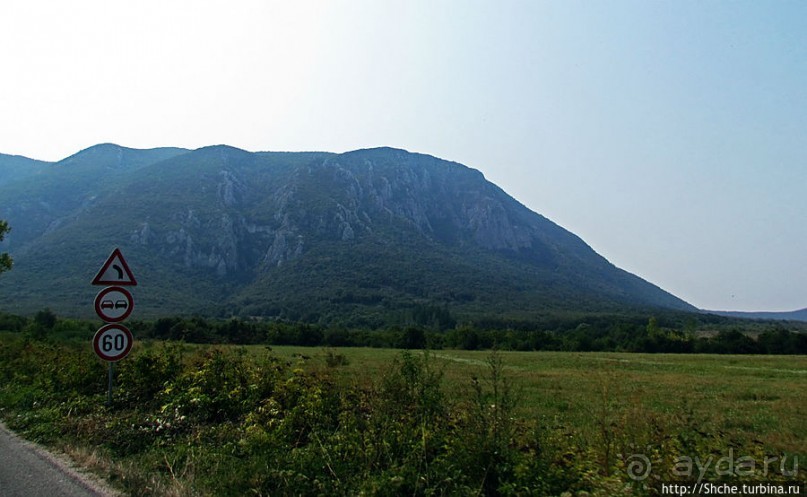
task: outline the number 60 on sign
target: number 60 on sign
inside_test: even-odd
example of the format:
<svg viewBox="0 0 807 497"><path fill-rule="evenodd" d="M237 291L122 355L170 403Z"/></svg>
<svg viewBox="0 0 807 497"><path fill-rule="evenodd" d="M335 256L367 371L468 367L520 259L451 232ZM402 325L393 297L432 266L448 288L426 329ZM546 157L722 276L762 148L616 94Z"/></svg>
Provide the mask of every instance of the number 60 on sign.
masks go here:
<svg viewBox="0 0 807 497"><path fill-rule="evenodd" d="M125 327L119 324L109 324L100 328L96 333L93 339L93 345L95 352L101 359L112 362L120 360L127 356L132 347L133 341L133 337L130 331Z"/></svg>

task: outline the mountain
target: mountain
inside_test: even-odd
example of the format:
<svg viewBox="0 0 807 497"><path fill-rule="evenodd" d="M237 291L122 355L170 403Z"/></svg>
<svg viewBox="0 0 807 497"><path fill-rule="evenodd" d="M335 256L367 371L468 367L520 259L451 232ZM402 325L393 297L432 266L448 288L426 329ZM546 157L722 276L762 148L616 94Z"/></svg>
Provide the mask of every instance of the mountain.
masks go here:
<svg viewBox="0 0 807 497"><path fill-rule="evenodd" d="M522 205L476 171L457 163L388 147L339 154L320 152L248 152L223 145L191 150L174 148L137 150L108 144L92 147L30 175L0 185L0 218L8 220L13 230L3 245L15 257L15 269L0 278L1 310L28 313L45 307L72 315L91 315L95 291L88 283L113 248L120 246L140 284L135 290L136 317L184 313L278 317L374 327L404 318L417 309L444 309L459 317L496 316L523 319L554 312L606 312L653 308L694 311L694 307L647 282L612 265L573 234Z"/></svg>
<svg viewBox="0 0 807 497"><path fill-rule="evenodd" d="M799 310L786 312L752 312L730 311L704 311L712 314L745 319L766 320L800 321L807 322L807 308Z"/></svg>
<svg viewBox="0 0 807 497"><path fill-rule="evenodd" d="M0 154L0 186L18 181L28 177L34 176L38 174L47 167L51 163L30 159L22 156L12 155Z"/></svg>
<svg viewBox="0 0 807 497"><path fill-rule="evenodd" d="M67 225L89 209L98 196L107 193L121 183L126 181L142 167L188 151L181 149L136 150L109 144L100 144L55 163L40 163L36 174L14 174L0 171L0 177L18 178L0 185L0 218L8 220L12 225L13 231L9 236L11 249L26 246L43 235ZM0 162L0 167L5 167L6 163Z"/></svg>

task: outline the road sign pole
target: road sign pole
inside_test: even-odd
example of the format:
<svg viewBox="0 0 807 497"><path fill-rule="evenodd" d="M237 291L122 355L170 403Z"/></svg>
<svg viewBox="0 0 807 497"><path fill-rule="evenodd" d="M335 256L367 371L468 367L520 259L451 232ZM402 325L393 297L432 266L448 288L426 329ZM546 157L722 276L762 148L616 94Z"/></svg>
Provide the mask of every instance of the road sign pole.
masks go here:
<svg viewBox="0 0 807 497"><path fill-rule="evenodd" d="M112 402L113 384L114 366L114 362L109 361L108 364L108 389L107 402L107 406L111 406Z"/></svg>
<svg viewBox="0 0 807 497"><path fill-rule="evenodd" d="M96 297L94 305L97 314L106 324L97 331L93 339L93 347L96 355L108 363L108 377L107 406L112 406L112 401L114 381L114 363L127 356L133 346L133 337L129 329L122 325L118 324L129 316L134 306L134 302L131 293L121 286L136 286L137 282L133 275L120 250L116 247L112 253L98 272L92 281L92 285L112 285L100 291Z"/></svg>

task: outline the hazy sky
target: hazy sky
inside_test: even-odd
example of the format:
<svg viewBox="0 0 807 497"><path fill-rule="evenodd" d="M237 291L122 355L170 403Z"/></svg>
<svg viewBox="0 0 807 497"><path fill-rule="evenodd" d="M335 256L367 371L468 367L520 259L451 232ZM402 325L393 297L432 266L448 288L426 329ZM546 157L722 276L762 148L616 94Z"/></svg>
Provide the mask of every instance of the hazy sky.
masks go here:
<svg viewBox="0 0 807 497"><path fill-rule="evenodd" d="M2 0L0 10L0 152L54 161L103 141L136 148L175 146L191 148L223 143L250 150L322 150L338 152L377 146L392 146L460 162L478 170L524 204L580 236L607 259L703 309L790 310L807 306L807 1L508 1L504 0L226 1Z"/></svg>

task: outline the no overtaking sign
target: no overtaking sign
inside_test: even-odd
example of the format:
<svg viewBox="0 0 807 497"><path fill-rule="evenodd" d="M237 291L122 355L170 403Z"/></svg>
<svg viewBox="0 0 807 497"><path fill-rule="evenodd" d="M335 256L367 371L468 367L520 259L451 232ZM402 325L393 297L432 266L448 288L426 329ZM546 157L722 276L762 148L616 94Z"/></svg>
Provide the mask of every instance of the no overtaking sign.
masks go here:
<svg viewBox="0 0 807 497"><path fill-rule="evenodd" d="M130 292L122 287L113 286L105 288L99 292L95 299L95 311L99 317L108 323L118 323L126 319L132 312L134 305L133 298Z"/></svg>

